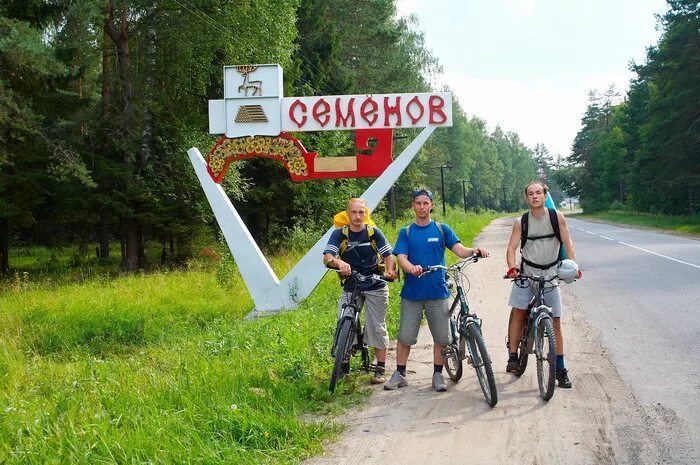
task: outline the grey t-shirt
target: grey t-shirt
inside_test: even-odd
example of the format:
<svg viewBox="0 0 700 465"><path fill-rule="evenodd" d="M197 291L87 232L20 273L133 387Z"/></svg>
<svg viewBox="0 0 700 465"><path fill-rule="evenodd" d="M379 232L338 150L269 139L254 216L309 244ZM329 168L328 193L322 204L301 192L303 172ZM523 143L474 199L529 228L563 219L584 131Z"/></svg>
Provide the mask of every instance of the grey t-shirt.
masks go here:
<svg viewBox="0 0 700 465"><path fill-rule="evenodd" d="M553 237L541 239L527 239L521 255L531 262L544 265L551 263L557 260L561 244L557 238ZM540 219L536 218L530 213L528 216L528 237L538 236L553 235L554 231L550 219L548 209L545 207L545 213ZM535 268L523 263L523 268L524 274L531 276L539 276L550 277L557 274L557 266L555 265L546 270Z"/></svg>

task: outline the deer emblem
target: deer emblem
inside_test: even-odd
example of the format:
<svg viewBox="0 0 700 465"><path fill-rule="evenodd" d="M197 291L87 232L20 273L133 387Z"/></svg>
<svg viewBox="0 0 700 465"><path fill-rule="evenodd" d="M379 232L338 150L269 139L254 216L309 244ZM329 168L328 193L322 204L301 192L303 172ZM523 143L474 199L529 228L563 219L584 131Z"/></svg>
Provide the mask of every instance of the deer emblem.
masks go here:
<svg viewBox="0 0 700 465"><path fill-rule="evenodd" d="M236 70L243 75L243 82L238 88L238 92L244 92L244 96L248 96L248 91L252 89L252 96L258 95L262 94L262 80L250 80L250 74L256 70L257 66L246 65L244 66L236 66Z"/></svg>

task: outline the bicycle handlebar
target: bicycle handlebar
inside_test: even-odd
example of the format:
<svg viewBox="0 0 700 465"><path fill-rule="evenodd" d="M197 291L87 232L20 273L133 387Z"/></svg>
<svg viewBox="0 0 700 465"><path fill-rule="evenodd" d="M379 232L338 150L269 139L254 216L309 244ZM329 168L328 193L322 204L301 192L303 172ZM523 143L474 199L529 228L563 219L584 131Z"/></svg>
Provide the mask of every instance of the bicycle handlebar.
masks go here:
<svg viewBox="0 0 700 465"><path fill-rule="evenodd" d="M363 275L355 270L351 270L351 275L347 278L351 278L359 282L364 282L369 280L376 281L381 281L387 283L394 282L394 279L388 278L388 277L376 274L367 275ZM329 268L333 272L340 273L340 270L333 268Z"/></svg>
<svg viewBox="0 0 700 465"><path fill-rule="evenodd" d="M477 262L480 258L484 258L479 253L475 253L468 257L467 257L448 267L443 265L433 265L423 268L423 272L418 276L419 278L425 275L433 272L439 270L443 270L447 271L452 270L461 270L464 266L468 264Z"/></svg>
<svg viewBox="0 0 700 465"><path fill-rule="evenodd" d="M504 279L508 279L514 282L520 280L522 281L527 280L535 282L538 282L543 284L551 282L560 278L556 275L549 278L530 276L522 274L517 274L519 275L513 278L506 275L505 274Z"/></svg>

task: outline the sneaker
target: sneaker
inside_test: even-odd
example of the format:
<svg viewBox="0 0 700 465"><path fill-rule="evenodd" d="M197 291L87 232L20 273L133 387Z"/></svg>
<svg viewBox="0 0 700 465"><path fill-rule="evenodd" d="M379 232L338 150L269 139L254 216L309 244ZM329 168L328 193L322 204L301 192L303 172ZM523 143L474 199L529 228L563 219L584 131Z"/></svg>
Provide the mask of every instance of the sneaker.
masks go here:
<svg viewBox="0 0 700 465"><path fill-rule="evenodd" d="M447 386L443 377L442 373L436 372L433 374L432 381L432 386L434 390L439 392L443 392L447 390Z"/></svg>
<svg viewBox="0 0 700 465"><path fill-rule="evenodd" d="M572 384L568 376L568 372L566 368L563 369L556 372L556 378L558 382L558 386L562 388L571 388Z"/></svg>
<svg viewBox="0 0 700 465"><path fill-rule="evenodd" d="M406 377L397 370L392 375L388 382L385 383L384 388L386 390L395 390L398 388L407 386L408 384Z"/></svg>
<svg viewBox="0 0 700 465"><path fill-rule="evenodd" d="M374 375L371 379L371 384L382 384L386 382L385 373L384 369L382 369L378 368Z"/></svg>
<svg viewBox="0 0 700 465"><path fill-rule="evenodd" d="M509 359L507 363L506 372L512 373L516 373L519 369L519 361L517 358L513 359Z"/></svg>

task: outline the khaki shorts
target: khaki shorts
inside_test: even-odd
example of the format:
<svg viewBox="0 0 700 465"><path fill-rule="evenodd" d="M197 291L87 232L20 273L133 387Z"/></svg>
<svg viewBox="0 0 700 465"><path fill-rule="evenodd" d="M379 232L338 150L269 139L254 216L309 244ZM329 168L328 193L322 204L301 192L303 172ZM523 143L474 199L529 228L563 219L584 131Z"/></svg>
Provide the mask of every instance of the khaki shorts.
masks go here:
<svg viewBox="0 0 700 465"><path fill-rule="evenodd" d="M400 343L408 345L414 345L417 341L421 321L424 313L435 344L446 345L451 342L450 317L448 299L439 299L416 301L402 298L400 308L400 320L398 337L397 338Z"/></svg>
<svg viewBox="0 0 700 465"><path fill-rule="evenodd" d="M523 288L513 283L508 305L517 309L527 310L530 302L535 292L535 286L531 285ZM562 301L560 291L558 286L546 286L544 294L544 299L547 306L551 307L553 317L562 317Z"/></svg>
<svg viewBox="0 0 700 465"><path fill-rule="evenodd" d="M364 341L367 345L381 350L388 348L389 342L386 320L389 295L388 286L379 289L363 291L358 297L358 304L361 309L364 304L365 325L364 330ZM343 304L347 303L351 296L351 292L343 292L338 301L338 318L343 317Z"/></svg>

